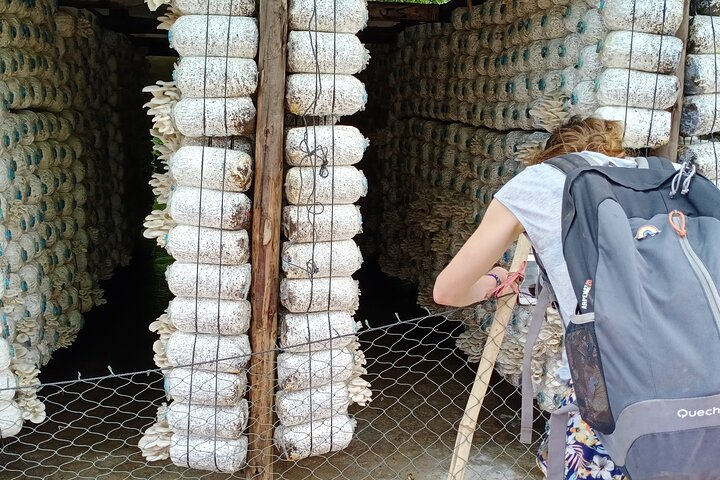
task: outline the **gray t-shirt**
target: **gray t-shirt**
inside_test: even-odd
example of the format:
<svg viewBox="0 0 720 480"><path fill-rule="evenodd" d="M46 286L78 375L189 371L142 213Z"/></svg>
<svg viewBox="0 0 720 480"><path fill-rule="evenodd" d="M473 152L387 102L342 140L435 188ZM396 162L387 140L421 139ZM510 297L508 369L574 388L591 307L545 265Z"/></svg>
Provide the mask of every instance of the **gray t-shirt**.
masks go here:
<svg viewBox="0 0 720 480"><path fill-rule="evenodd" d="M553 166L543 164L539 164L526 168L512 179L496 193L495 199L511 211L523 226L533 246L546 269L555 294L563 321L567 325L577 306L577 302L562 251L561 230L561 210L565 175ZM630 158L622 159L610 157L594 152L581 152L592 164L638 168L635 160Z"/></svg>

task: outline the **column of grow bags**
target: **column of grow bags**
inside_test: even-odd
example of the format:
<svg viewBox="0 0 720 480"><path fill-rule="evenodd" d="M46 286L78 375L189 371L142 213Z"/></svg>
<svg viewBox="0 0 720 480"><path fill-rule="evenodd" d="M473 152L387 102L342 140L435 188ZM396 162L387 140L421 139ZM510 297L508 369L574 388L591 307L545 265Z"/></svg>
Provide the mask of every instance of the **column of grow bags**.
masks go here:
<svg viewBox="0 0 720 480"><path fill-rule="evenodd" d="M720 128L720 117L718 113L718 93L720 89L720 44L720 1L702 1L692 0L691 5L691 14L688 37L688 46L685 69L685 95L681 123L681 135L685 137L679 153L679 161L689 161L696 166L699 171L720 186L720 150L716 136Z"/></svg>
<svg viewBox="0 0 720 480"><path fill-rule="evenodd" d="M627 105L628 127L626 142L628 147L657 146L669 140L669 113L661 110L673 104L677 94L677 77L665 74L675 70L682 45L673 35L682 19L682 1L667 0L660 10L650 1L612 0L598 3L594 9L584 1L566 2L548 9L539 7L535 2L519 2L511 6L498 2L487 2L469 13L466 8L453 11L452 26L437 24L406 30L401 37L401 44L406 35L412 38L419 34L427 40L417 44L420 51L431 56L428 61L413 63L413 75L419 80L403 87L413 91L417 98L431 98L423 102L405 101L395 106L400 116L417 115L444 120L451 120L501 130L518 129L551 129L573 116L586 117L592 115L625 121ZM567 106L553 101L558 96L570 97Z"/></svg>
<svg viewBox="0 0 720 480"><path fill-rule="evenodd" d="M57 251L60 264L56 264L53 278L59 297L50 301L53 311L60 312L59 319L79 311L84 314L94 305L104 303L97 282L111 277L114 268L129 261L127 227L123 205L124 189L122 179L125 157L117 142L122 140L123 128L117 120L113 107L123 92L119 87L117 78L124 65L117 65L121 49L130 47L129 43L114 33L102 31L95 16L83 10L63 8L54 15L63 64L69 69L70 77L67 84L72 102L67 114L71 120L74 132L82 146L78 159L69 171L59 173L72 185L72 196L65 187L54 190L56 198L46 213L46 218L55 217L60 239L72 241L64 259ZM60 342L70 342L80 325L73 322L60 335ZM106 58L107 64L99 65L95 56Z"/></svg>
<svg viewBox="0 0 720 480"><path fill-rule="evenodd" d="M222 2L179 0L171 4L168 14L160 19L170 32L171 45L180 54L172 82L161 82L146 89L153 94L149 112L154 118L153 136L165 171L155 174L151 183L164 209L155 211L147 218L145 235L158 241L176 260L165 273L170 291L176 296L166 311L150 328L161 336L154 346L156 364L164 369L166 392L172 403L159 409L158 422L147 430L139 445L148 460L170 459L178 466L232 473L244 467L249 443L244 433L248 419L248 404L245 398L247 371L251 351L247 334L250 324L250 303L246 300L250 285L249 234L251 203L246 193L252 185L252 142L245 135L255 132L255 109L252 97L257 87L257 65L258 33L254 0L233 0Z"/></svg>
<svg viewBox="0 0 720 480"><path fill-rule="evenodd" d="M105 64L99 61L93 64L97 76L96 85L104 90L104 95L92 97L90 110L93 114L93 125L103 125L103 131L106 136L103 140L103 148L97 148L92 150L99 153L96 157L96 163L99 167L96 174L99 181L97 185L99 190L103 190L102 201L104 215L100 219L103 229L99 232L102 237L97 250L101 256L98 274L100 280L105 280L111 277L116 266L125 266L129 263L131 250L133 244L128 221L129 212L125 202L126 193L125 184L126 180L125 165L121 160L127 157L126 151L134 140L128 137L129 129L123 127L121 112L123 108L128 108L128 99L124 97L123 80L138 70L127 61L131 56L132 46L127 38L112 31L103 31L98 51L102 58L107 59ZM139 107L138 102L131 107Z"/></svg>
<svg viewBox="0 0 720 480"><path fill-rule="evenodd" d="M38 366L42 363L40 351L43 299L51 296L52 288L49 277L51 251L40 248L44 217L39 173L59 163L57 146L69 139L70 126L57 115L69 102L55 86L63 83L69 72L59 66L53 44L52 14L54 10L49 2L38 2L33 7L20 1L0 5L0 92L2 103L0 118L0 150L2 165L0 205L3 234L1 238L0 264L3 272L2 290L2 339L0 343L0 380L2 388L21 386L33 387L37 385ZM7 390L0 395L0 436L4 438L18 434L24 420L39 422L44 419L44 407L36 398L33 389L17 391ZM45 347L43 357L50 357ZM40 93L39 88L50 89Z"/></svg>
<svg viewBox="0 0 720 480"><path fill-rule="evenodd" d="M289 5L288 72L286 98L288 113L299 116L303 126L289 129L286 135L286 158L288 165L285 182L286 205L283 212L283 230L287 240L282 247L282 266L284 274L280 289L281 302L286 311L280 314L280 345L283 350L277 360L279 391L276 398L276 409L280 423L273 436L283 459L297 460L346 448L353 437L356 422L347 412L353 402L364 406L370 399L369 384L362 379L365 360L355 336L357 328L353 315L359 300L359 288L352 276L360 267L362 259L359 249L352 238L361 231L362 221L356 201L368 191L365 176L353 165L360 162L368 142L356 128L336 124L337 117L351 115L364 108L366 95L363 84L352 76L365 68L370 56L355 35L367 23L367 8L364 0L291 0ZM319 117L329 117L328 125L319 126Z"/></svg>
<svg viewBox="0 0 720 480"><path fill-rule="evenodd" d="M613 0L597 3L598 8L588 10L578 27L598 37L596 48L599 63L596 75L592 78L578 82L572 91L569 109L570 115L589 116L620 121L625 124L625 146L631 148L656 147L667 143L670 137L671 113L667 110L675 104L679 91L679 82L675 75L683 45L681 40L674 36L682 21L683 15L683 2L679 0L664 0L660 2L641 0Z"/></svg>
<svg viewBox="0 0 720 480"><path fill-rule="evenodd" d="M120 121L121 102L126 93L127 80L120 79L139 70L132 63L132 46L127 38L113 32L101 30L96 16L84 10L61 8L55 16L58 38L62 46L62 59L72 73L67 87L71 90L74 131L84 146L79 163L85 169L74 173L79 183L74 201L69 203L65 197L58 205L72 212L77 225L61 225L63 232L80 227L86 232L82 235L86 244L79 245L75 257L84 287L80 297L84 303L100 301L99 291L95 290L99 281L109 279L117 266L128 265L132 245L125 206L125 149L133 146L134 140L126 133L130 130ZM94 61L103 57L104 62Z"/></svg>
<svg viewBox="0 0 720 480"><path fill-rule="evenodd" d="M82 314L102 301L97 281L97 265L90 261L93 238L90 220L94 216L111 216L112 204L89 199L92 188L108 189L111 180L103 175L94 175L93 153L101 155L106 163L123 162L122 156L101 154L106 147L104 123L97 124L92 138L82 135L92 116L87 112L110 100L111 95L104 85L113 71L98 77L88 63L75 61L79 52L102 48L102 33L90 15L75 10L55 11L52 2L5 2L0 9L0 91L3 101L2 124L2 160L6 174L0 198L3 230L1 262L4 275L2 298L2 345L3 387L18 385L29 388L3 394L1 412L2 436L14 435L20 429L19 412L24 419L39 423L45 418L44 406L36 397L39 369L48 362L56 349L70 345L83 322ZM105 248L119 248L112 240L114 232L126 228L121 218L108 231ZM85 101L89 89L98 104L88 105ZM105 276L109 276L114 263L107 266ZM8 362L17 379L7 372ZM114 47L116 52L123 46L116 41Z"/></svg>

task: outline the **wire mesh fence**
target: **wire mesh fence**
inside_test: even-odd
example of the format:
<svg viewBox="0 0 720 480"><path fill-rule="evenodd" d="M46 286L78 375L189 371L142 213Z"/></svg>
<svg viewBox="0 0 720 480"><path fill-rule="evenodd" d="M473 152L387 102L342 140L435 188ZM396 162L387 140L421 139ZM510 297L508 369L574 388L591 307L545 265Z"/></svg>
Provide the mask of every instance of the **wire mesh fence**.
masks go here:
<svg viewBox="0 0 720 480"><path fill-rule="evenodd" d="M465 327L447 315L428 316L368 329L358 334L367 359L368 379L372 385L374 401L364 407L353 406L350 412L356 424L353 440L342 450L294 462L282 460L278 449L273 452L273 478L293 480L304 479L374 479L432 480L446 478L460 421L474 380L476 367L455 346L455 340ZM38 425L26 424L18 436L5 439L0 454L0 479L159 479L196 478L211 479L244 478L243 474L214 473L175 465L170 459L148 462L137 447L144 431L156 421L159 408L168 402L163 372L158 369L89 379L78 379L41 385L36 395L46 404L47 419ZM536 423L536 444L528 446L518 442L520 399L516 388L496 375L490 383L477 426L465 478L470 479L534 479L543 477L535 464L535 453L542 424ZM228 425L220 425L223 419L216 417L203 425L219 432ZM222 461L222 438L215 437L215 462ZM333 436L342 434L343 426L330 427L328 443L337 443ZM185 445L191 458L190 449L204 446ZM193 428L199 428L193 418Z"/></svg>

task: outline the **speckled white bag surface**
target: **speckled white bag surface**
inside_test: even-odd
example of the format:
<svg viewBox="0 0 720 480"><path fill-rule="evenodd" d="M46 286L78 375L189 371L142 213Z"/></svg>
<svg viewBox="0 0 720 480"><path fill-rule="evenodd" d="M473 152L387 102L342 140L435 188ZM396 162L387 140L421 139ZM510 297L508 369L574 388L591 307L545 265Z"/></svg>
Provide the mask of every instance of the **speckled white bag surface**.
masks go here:
<svg viewBox="0 0 720 480"><path fill-rule="evenodd" d="M258 48L258 31L257 20L251 17L214 15L183 15L176 20L169 33L171 46L183 57L227 57L252 59L256 57Z"/></svg>
<svg viewBox="0 0 720 480"><path fill-rule="evenodd" d="M182 57L175 68L175 78L178 86L184 98L243 97L252 96L256 91L258 79L258 70L255 60L242 58L207 57L195 56L197 57Z"/></svg>
<svg viewBox="0 0 720 480"><path fill-rule="evenodd" d="M166 272L166 277L170 291L177 297L195 297L215 299L236 300L245 299L249 291L251 278L250 264L238 265L224 265L185 263L177 262L169 266Z"/></svg>
<svg viewBox="0 0 720 480"><path fill-rule="evenodd" d="M193 405L185 403L174 402L167 408L167 420L169 425L174 431L185 432L191 432L193 436L202 436L212 438L236 439L241 437L247 425L249 412L248 401L243 399L237 405L217 407L202 405Z"/></svg>
<svg viewBox="0 0 720 480"><path fill-rule="evenodd" d="M274 437L275 445L279 448L282 458L289 460L296 461L310 456L321 455L334 451L338 451L347 447L353 438L356 422L351 416L341 415L318 421L292 426L279 425L275 430Z"/></svg>
<svg viewBox="0 0 720 480"><path fill-rule="evenodd" d="M368 141L356 127L337 125L335 126L317 126L293 128L289 129L286 134L285 153L286 160L290 166L319 166L324 165L334 166L353 165L361 161L365 151L369 145Z"/></svg>
<svg viewBox="0 0 720 480"><path fill-rule="evenodd" d="M168 318L177 330L191 333L196 332L201 333L227 335L240 335L247 332L250 324L251 314L250 302L246 300L223 300L192 297L177 297L170 302L167 310Z"/></svg>
<svg viewBox="0 0 720 480"><path fill-rule="evenodd" d="M248 441L246 436L230 440L211 437L189 436L180 433L176 433L172 436L170 448L170 457L175 465L197 469L233 473L244 467L247 455Z"/></svg>

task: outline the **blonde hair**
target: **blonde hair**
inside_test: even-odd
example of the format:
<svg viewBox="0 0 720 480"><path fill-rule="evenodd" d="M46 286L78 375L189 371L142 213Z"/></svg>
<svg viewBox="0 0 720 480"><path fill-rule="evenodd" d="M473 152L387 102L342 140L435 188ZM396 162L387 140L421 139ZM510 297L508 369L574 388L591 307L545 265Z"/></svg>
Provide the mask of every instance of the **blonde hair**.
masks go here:
<svg viewBox="0 0 720 480"><path fill-rule="evenodd" d="M601 153L611 157L623 158L627 155L623 145L624 130L621 122L589 118L584 120L574 122L561 128L550 136L544 149L531 158L528 163L532 165L541 163L547 160L564 154L585 151L592 151Z"/></svg>

